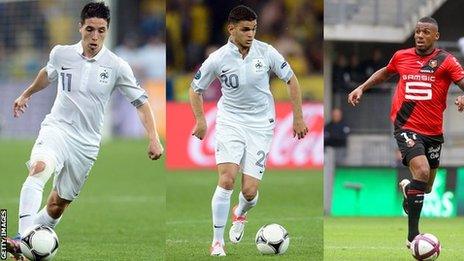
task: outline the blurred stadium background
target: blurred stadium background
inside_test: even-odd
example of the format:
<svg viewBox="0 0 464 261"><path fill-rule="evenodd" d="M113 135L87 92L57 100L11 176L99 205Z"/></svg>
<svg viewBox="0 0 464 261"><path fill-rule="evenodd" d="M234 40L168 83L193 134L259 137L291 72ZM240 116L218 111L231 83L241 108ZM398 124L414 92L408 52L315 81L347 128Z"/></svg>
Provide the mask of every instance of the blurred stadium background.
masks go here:
<svg viewBox="0 0 464 261"><path fill-rule="evenodd" d="M414 46L413 30L418 19L425 16L432 16L438 21L440 34L438 46L453 54L463 65L464 59L462 44L464 21L458 11L463 2L458 0L324 0L324 102L325 120L324 211L327 216L325 223L325 259L330 260L360 260L409 260L403 249L407 222L401 206L402 196L397 187L399 180L410 176L408 169L402 166L396 143L392 136L393 130L389 118L391 100L397 81L396 77L366 92L360 105L354 108L347 103L347 95L374 72L385 66L396 50ZM463 92L454 84L450 89L447 102L449 107L445 112L445 141L441 156L441 167L438 172L432 193L426 195L422 215L426 217L453 217L464 214L464 160L462 156L464 151L463 115L458 113L454 105L454 98ZM438 235L444 248L442 260L450 260L461 257L462 252L457 245L464 243L454 232L461 219L423 219L421 229ZM347 254L346 249L352 250Z"/></svg>
<svg viewBox="0 0 464 261"><path fill-rule="evenodd" d="M162 260L164 255L164 216L165 198L164 161L151 162L146 155L147 141L135 109L119 92L115 92L108 107L105 123L104 140L100 155L80 196L67 212L57 230L60 241L57 260L82 260L82 253L86 253L84 260L128 260L134 254L132 249L138 249L137 260ZM8 235L15 236L19 193L27 173L25 165L41 122L52 106L56 93L56 83L34 95L25 114L15 120L12 115L12 105L15 98L32 82L40 68L46 64L50 50L55 44L73 44L81 39L78 30L81 8L90 1L72 0L54 0L26 1L5 0L0 2L0 105L0 164L2 171L0 194L0 207L8 209ZM122 57L131 65L136 77L149 94L151 104L155 110L158 128L164 140L165 134L165 0L106 0L111 10L110 28L105 44L108 48ZM45 189L44 201L50 189Z"/></svg>
<svg viewBox="0 0 464 261"><path fill-rule="evenodd" d="M288 252L278 259L293 260L322 260L322 209L323 119L322 36L323 1L291 0L247 1L219 1L167 0L167 47L167 167L169 171L167 178L167 212L166 259L171 260L184 260L187 255L190 260L203 260L209 255L208 248L211 243L211 197L217 182L214 155L214 134L216 103L221 94L219 81L213 82L204 95L208 132L204 141L200 141L190 135L195 122L188 101L188 91L194 74L209 54L227 42L226 22L230 10L239 4L246 4L258 13L258 26L256 39L270 43L285 56L300 81L305 101L303 111L310 130L309 136L299 141L292 137L292 114L286 86L280 79L272 78L271 89L277 102L277 124L273 143L267 164L266 173L261 184L260 203L249 214L249 221L243 242L236 246L227 243L227 258L249 260L263 259L256 250L254 236L259 227L267 223L280 223L289 230L292 242ZM240 184L236 184L231 206L236 203Z"/></svg>
<svg viewBox="0 0 464 261"><path fill-rule="evenodd" d="M209 54L227 42L228 34L226 30L228 13L235 5L244 4L256 9L258 16L258 28L256 38L271 44L284 55L298 77L305 101L304 114L311 130L311 135L302 141L297 141L291 137L292 125L288 93L284 82L275 77L271 81L271 89L277 102L278 118L276 132L276 139L270 153L268 166L284 168L292 167L305 168L321 168L323 163L322 140L323 113L322 106L323 96L322 59L322 35L323 1L288 1L282 0L260 1L183 1L172 0L167 2L167 80L167 107L169 136L168 141L167 167L171 169L181 168L214 167L214 135L208 135L205 142L201 143L190 135L193 127L193 119L188 102L188 91L194 74ZM210 124L209 134L213 134L214 126L215 105L221 94L219 81L215 80L205 93L204 98L207 110L206 114ZM179 117L181 114L189 117Z"/></svg>

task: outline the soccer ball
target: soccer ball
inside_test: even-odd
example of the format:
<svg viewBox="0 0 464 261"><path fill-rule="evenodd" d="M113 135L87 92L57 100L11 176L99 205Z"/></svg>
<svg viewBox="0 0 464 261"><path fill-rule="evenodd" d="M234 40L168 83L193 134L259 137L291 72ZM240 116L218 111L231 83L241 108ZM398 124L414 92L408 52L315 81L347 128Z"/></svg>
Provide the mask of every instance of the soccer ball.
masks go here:
<svg viewBox="0 0 464 261"><path fill-rule="evenodd" d="M438 239L434 235L430 234L418 234L411 243L410 248L413 257L418 260L433 260L437 259L439 255L441 250L441 246Z"/></svg>
<svg viewBox="0 0 464 261"><path fill-rule="evenodd" d="M49 227L42 225L36 225L28 228L22 236L21 238L20 245L21 251L24 256L30 260L52 260L56 253L58 248L59 244L58 238L54 230Z"/></svg>
<svg viewBox="0 0 464 261"><path fill-rule="evenodd" d="M278 224L268 224L261 227L257 232L255 240L258 251L264 254L282 254L286 252L288 248L290 239L288 233L285 228Z"/></svg>

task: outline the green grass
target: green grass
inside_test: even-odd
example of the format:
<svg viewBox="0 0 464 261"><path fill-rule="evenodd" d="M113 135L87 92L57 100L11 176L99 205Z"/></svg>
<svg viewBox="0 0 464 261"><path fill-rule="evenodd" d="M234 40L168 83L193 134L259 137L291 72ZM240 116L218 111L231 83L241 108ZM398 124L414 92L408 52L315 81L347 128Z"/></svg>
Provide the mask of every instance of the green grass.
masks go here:
<svg viewBox="0 0 464 261"><path fill-rule="evenodd" d="M70 208L66 210L60 224L55 228L60 240L60 246L55 260L163 260L165 243L165 179L164 162L152 162L146 155L147 141L116 140L111 142L103 144L100 154L82 191L80 197L71 204ZM19 193L22 185L27 175L27 170L24 163L28 160L33 141L0 141L1 186L0 193L0 208L8 208L8 235L16 235ZM44 202L48 195L50 184L44 192Z"/></svg>
<svg viewBox="0 0 464 261"><path fill-rule="evenodd" d="M261 184L258 205L249 212L244 238L237 246L227 242L230 225L230 220L227 225L225 233L227 257L228 260L261 260L265 259L294 260L322 260L323 250L323 242L322 235L323 231L322 208L322 173L311 171L267 171ZM217 183L217 174L213 171L168 172L167 181L168 186L167 195L167 203L166 260L210 260L209 251L212 236L211 205L211 198ZM290 245L287 253L281 256L263 256L258 252L254 243L254 238L258 228L267 223L278 223L282 225L290 232ZM239 184L236 184L236 188L232 197L232 207L238 200Z"/></svg>
<svg viewBox="0 0 464 261"><path fill-rule="evenodd" d="M325 218L324 223L324 260L414 260L405 245L407 230L407 218L357 218ZM421 218L420 228L422 232L432 233L438 237L442 246L442 251L438 260L462 260L464 241L462 234L464 230L464 218Z"/></svg>

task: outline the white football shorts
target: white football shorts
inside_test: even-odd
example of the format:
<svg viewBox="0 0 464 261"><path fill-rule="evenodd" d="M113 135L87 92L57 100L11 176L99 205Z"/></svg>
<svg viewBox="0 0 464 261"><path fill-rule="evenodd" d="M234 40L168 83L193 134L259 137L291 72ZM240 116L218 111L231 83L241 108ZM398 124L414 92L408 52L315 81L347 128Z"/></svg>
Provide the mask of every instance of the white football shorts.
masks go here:
<svg viewBox="0 0 464 261"><path fill-rule="evenodd" d="M235 124L227 124L217 123L216 128L216 148L215 152L216 164L225 163L234 163L240 166L241 171L245 174L261 180L265 169L266 160L270 149L274 131L272 129L262 130Z"/></svg>
<svg viewBox="0 0 464 261"><path fill-rule="evenodd" d="M29 168L33 161L45 157L50 158L55 161L55 165L53 187L61 198L71 201L78 197L81 190L96 159L98 152L98 148L86 146L80 144L67 135L64 131L50 126L42 126L32 150L30 160L26 164Z"/></svg>

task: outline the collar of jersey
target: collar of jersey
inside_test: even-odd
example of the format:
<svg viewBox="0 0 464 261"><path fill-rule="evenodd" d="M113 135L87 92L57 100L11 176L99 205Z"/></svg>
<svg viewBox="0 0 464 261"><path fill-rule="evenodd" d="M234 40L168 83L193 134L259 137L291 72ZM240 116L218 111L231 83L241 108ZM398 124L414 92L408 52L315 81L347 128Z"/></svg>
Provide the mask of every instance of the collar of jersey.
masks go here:
<svg viewBox="0 0 464 261"><path fill-rule="evenodd" d="M83 55L83 50L82 41L80 41L75 45L75 49L78 54L83 58L89 61L98 61L99 59L103 54L106 50L106 47L103 45L101 50L94 57L90 58L88 58Z"/></svg>
<svg viewBox="0 0 464 261"><path fill-rule="evenodd" d="M229 37L227 46L238 55L241 57L242 57L242 55L239 51L238 46L236 45L232 42L230 37ZM249 56L254 48L253 48L255 40L253 40L252 45L251 43L250 49L246 57L245 58Z"/></svg>

